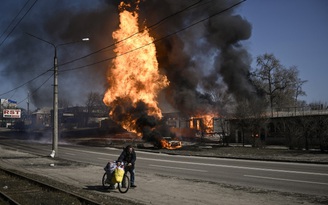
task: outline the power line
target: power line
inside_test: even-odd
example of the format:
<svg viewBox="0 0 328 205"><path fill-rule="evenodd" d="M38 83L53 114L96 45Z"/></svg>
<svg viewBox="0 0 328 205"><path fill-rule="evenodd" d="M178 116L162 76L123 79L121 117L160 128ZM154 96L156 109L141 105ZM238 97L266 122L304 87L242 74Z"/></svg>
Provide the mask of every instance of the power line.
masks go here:
<svg viewBox="0 0 328 205"><path fill-rule="evenodd" d="M91 53L82 57L60 64L57 66L62 66L85 58L104 50L115 45L128 39L131 38L137 34L142 32L146 29L142 29L144 30L139 31L132 35L115 43L98 50ZM185 8L166 17L162 19L156 23L150 26L149 28L152 28L160 24L166 20L172 17L189 9L200 3L200 2L204 0L199 0L199 1L190 5ZM7 94L26 85L31 82L40 77L52 69L53 68L49 69L45 72L30 80L23 84L4 93L0 94L0 96ZM95 63L83 66L76 68L65 70L62 72L79 69L104 62L116 58L114 57L111 58L103 60ZM33 3L35 4L37 0ZM1 47L1 43L0 45Z"/></svg>
<svg viewBox="0 0 328 205"><path fill-rule="evenodd" d="M90 56L105 50L115 45L127 40L140 33L141 33L147 29L142 29L142 30L139 31L129 36L114 43L100 49L83 56L79 58L63 63L58 66L61 66L66 65L72 63ZM164 18L152 25L147 28L148 29L150 30L154 29L163 22L168 19L189 9L195 6L204 0L199 0L199 1L188 6L183 9L168 16Z"/></svg>
<svg viewBox="0 0 328 205"><path fill-rule="evenodd" d="M33 96L47 81L51 78L52 78L53 74L49 76L40 86L33 90L31 95ZM19 104L23 102L27 99L29 98L29 96L25 98L16 104Z"/></svg>
<svg viewBox="0 0 328 205"><path fill-rule="evenodd" d="M30 80L24 83L19 86L8 91L4 93L1 93L0 96L2 96L18 89L24 86L40 77L50 71L50 70L53 68L49 69L46 71L42 73Z"/></svg>
<svg viewBox="0 0 328 205"><path fill-rule="evenodd" d="M229 7L211 15L194 23L187 26L181 29L155 40L137 48L133 49L119 55L116 55L112 57L104 59L100 61L95 62L91 64L86 65L73 68L69 69L65 69L59 72L61 72L70 71L80 69L94 65L108 61L116 58L117 57L122 56L140 49L163 40L177 34L190 28L198 24L208 20L229 10L233 8L246 1L247 0L243 0L237 3L236 3ZM61 66L65 65L68 63L66 63L58 65ZM114 44L111 45L115 45L115 42Z"/></svg>
<svg viewBox="0 0 328 205"><path fill-rule="evenodd" d="M192 24L172 33L162 37L140 47L131 50L121 54L95 62L90 64L77 67L69 69L65 69L59 72L63 72L81 69L87 67L105 62L127 54L150 45L151 44L156 43L174 35L190 28L211 18L221 14L229 10L246 1L247 0L243 0L239 2L238 2L227 8L222 10ZM89 54L74 60L61 64L57 65L60 66L66 65L68 64L85 58L99 52L117 44L130 38L139 33L143 31L143 30L140 31L130 36L115 43L98 50ZM8 91L4 93L0 94L0 96L7 94L13 91L26 85L31 82L40 77L51 70L53 68L51 68L32 79L15 88ZM191 8L201 2L202 0L199 1L167 17L152 25L151 27L154 27L170 17L187 10ZM37 0L34 2L35 4Z"/></svg>
<svg viewBox="0 0 328 205"><path fill-rule="evenodd" d="M15 25L11 30L0 44L0 48L6 40L11 34L19 24L29 12L34 6L36 4L37 0L34 1L34 2L27 11Z"/></svg>
<svg viewBox="0 0 328 205"><path fill-rule="evenodd" d="M20 14L24 8L25 8L29 1L30 0L28 0L20 10L17 15L16 15L14 19L12 19L12 20L5 30L4 31L0 37L0 40L3 36L11 26Z"/></svg>

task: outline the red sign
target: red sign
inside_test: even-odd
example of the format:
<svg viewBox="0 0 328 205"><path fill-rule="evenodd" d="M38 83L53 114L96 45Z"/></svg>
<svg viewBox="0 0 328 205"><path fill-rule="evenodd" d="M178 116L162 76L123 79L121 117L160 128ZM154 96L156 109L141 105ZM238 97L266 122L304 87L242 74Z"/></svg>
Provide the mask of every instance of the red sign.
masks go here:
<svg viewBox="0 0 328 205"><path fill-rule="evenodd" d="M21 118L21 109L4 109L3 112L3 117L6 118Z"/></svg>

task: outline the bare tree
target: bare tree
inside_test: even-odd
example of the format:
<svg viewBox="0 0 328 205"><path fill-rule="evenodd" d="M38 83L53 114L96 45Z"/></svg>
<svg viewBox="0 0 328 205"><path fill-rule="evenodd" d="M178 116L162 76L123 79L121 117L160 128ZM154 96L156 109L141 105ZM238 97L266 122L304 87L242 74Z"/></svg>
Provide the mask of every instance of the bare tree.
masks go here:
<svg viewBox="0 0 328 205"><path fill-rule="evenodd" d="M231 114L231 112L236 105L236 103L231 94L228 93L226 87L225 88L223 84L218 90L218 88L212 89L209 93L210 96L215 105L215 108L220 116L225 116L225 117L230 114Z"/></svg>
<svg viewBox="0 0 328 205"><path fill-rule="evenodd" d="M219 118L213 119L216 123L217 129L220 130L219 133L222 137L223 144L224 144L229 147L229 143L230 133L228 128L227 121L224 119L231 117L233 110L237 104L232 95L227 92L227 88L226 86L222 84L219 88L214 88L209 91L209 95L211 96L211 100L213 101L214 107L213 107L217 112Z"/></svg>
<svg viewBox="0 0 328 205"><path fill-rule="evenodd" d="M315 117L314 117L311 123L311 127L313 131L314 132L310 134L315 138L314 141L315 141L314 144L319 144L319 147L322 152L323 152L326 150L328 150L328 117L327 117L323 115L319 115Z"/></svg>
<svg viewBox="0 0 328 205"><path fill-rule="evenodd" d="M252 78L255 85L263 92L267 95L267 96L271 111L271 116L273 116L273 106L279 107L294 106L298 96L306 94L302 91L301 86L306 82L298 78L299 72L296 66L292 66L291 68L286 68L280 64L279 60L275 58L274 54L266 54L257 57L257 66L259 66L252 74Z"/></svg>
<svg viewBox="0 0 328 205"><path fill-rule="evenodd" d="M307 80L303 80L299 78L296 78L296 79L293 89L295 93L294 92L295 96L295 106L297 106L299 104L298 99L299 96L306 96L306 94L304 90L302 88L303 84L307 82ZM296 76L300 75L299 74L299 72L297 68L295 67L290 68L293 69L295 73Z"/></svg>
<svg viewBox="0 0 328 205"><path fill-rule="evenodd" d="M87 116L87 121L88 121L90 117L94 116L99 117L104 116L108 116L109 110L108 112L108 108L103 102L103 96L99 93L94 92L90 92L85 103L87 110L88 115Z"/></svg>
<svg viewBox="0 0 328 205"><path fill-rule="evenodd" d="M238 125L241 130L243 145L244 146L246 134L248 134L248 138L251 139L253 146L256 146L256 141L259 140L261 130L265 130L266 124L268 119L266 118L264 112L265 114L266 103L264 102L259 98L255 98L251 99L246 99L243 101L238 103L238 105L236 108L234 117L238 119Z"/></svg>
<svg viewBox="0 0 328 205"><path fill-rule="evenodd" d="M58 107L61 108L67 108L72 105L70 104L72 103L68 102L70 101L64 98L60 98L58 102Z"/></svg>
<svg viewBox="0 0 328 205"><path fill-rule="evenodd" d="M86 103L86 106L89 108L95 107L99 105L100 103L101 105L102 99L102 98L100 94L95 92L90 92L88 95Z"/></svg>
<svg viewBox="0 0 328 205"><path fill-rule="evenodd" d="M285 140L286 146L290 149L301 149L305 147L306 142L306 138L309 122L309 120L305 118L281 118L279 121L277 128L279 135L280 135L285 138L286 142Z"/></svg>

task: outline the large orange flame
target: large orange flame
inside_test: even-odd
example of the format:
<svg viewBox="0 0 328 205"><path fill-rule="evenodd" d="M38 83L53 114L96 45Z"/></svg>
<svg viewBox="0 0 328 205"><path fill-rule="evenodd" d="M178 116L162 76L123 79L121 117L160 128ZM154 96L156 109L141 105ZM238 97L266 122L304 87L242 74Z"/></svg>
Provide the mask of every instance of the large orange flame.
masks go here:
<svg viewBox="0 0 328 205"><path fill-rule="evenodd" d="M217 114L213 114L209 113L211 114L198 115L190 118L190 128L191 128L208 133L211 132L213 132L214 127L212 126L214 125L213 118L217 117Z"/></svg>
<svg viewBox="0 0 328 205"><path fill-rule="evenodd" d="M136 8L134 12L127 11L126 9L131 7L131 5L121 2L119 8L121 11L119 15L120 19L119 29L112 33L113 38L117 43L114 51L117 57L112 61L113 65L108 70L107 79L110 87L107 89L103 100L105 104L113 109L118 106L122 101L131 103L134 108L140 100L147 105L147 114L159 118L163 116L158 106L157 99L158 93L170 83L167 78L159 73L158 64L156 57L156 49L153 41L155 40L150 36L147 28L143 28L140 32L138 24L138 8ZM136 132L135 125L135 119L130 118L127 114L124 119L120 119L120 124L129 131Z"/></svg>

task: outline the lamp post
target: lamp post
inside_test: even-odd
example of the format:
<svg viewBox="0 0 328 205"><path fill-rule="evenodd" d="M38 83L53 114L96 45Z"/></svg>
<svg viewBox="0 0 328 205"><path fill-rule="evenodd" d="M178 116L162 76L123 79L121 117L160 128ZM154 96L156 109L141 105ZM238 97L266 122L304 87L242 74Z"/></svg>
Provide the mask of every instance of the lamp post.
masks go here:
<svg viewBox="0 0 328 205"><path fill-rule="evenodd" d="M70 42L58 44L56 45L50 42L40 38L34 35L27 33L29 35L33 37L49 44L53 46L54 50L54 85L53 92L53 134L52 147L52 151L50 155L53 158L58 155L58 66L57 53L57 49L58 47L70 44L77 43L85 41L89 41L89 38L82 38L81 40L77 41Z"/></svg>

